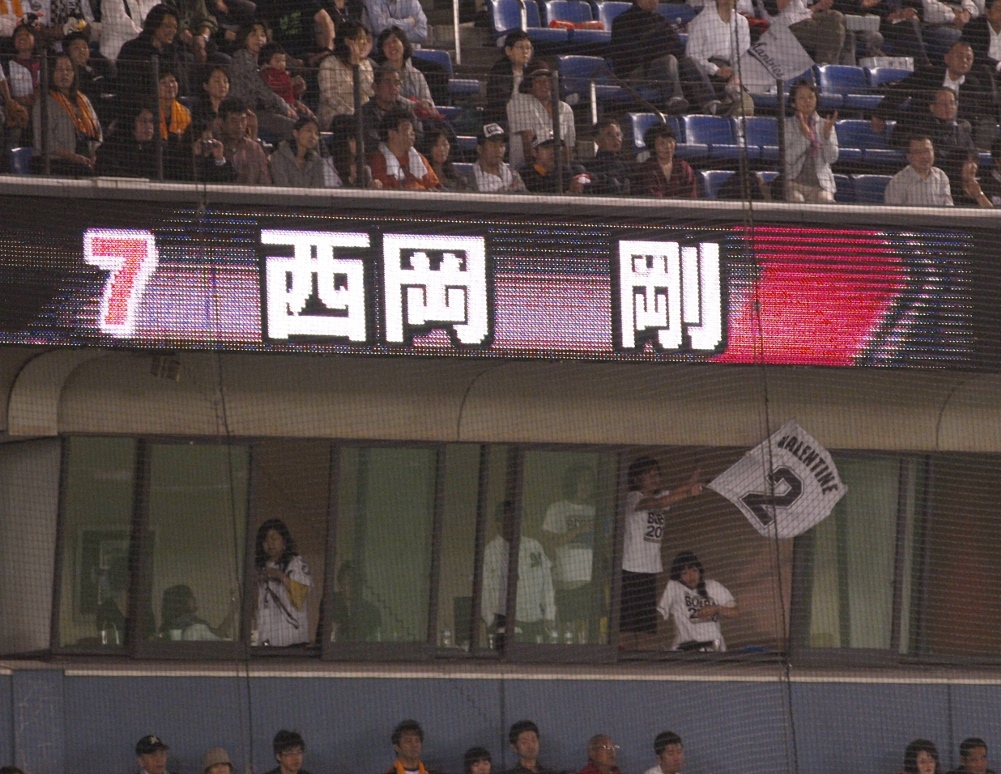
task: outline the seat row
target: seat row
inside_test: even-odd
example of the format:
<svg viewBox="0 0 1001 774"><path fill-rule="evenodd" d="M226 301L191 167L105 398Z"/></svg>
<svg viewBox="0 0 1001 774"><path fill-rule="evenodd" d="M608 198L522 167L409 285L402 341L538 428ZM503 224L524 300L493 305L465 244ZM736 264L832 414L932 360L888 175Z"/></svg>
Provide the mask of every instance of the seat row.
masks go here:
<svg viewBox="0 0 1001 774"><path fill-rule="evenodd" d="M885 190L892 176L875 174L857 174L851 175L835 174L836 192L835 198L837 203L846 204L883 204ZM736 172L732 170L705 170L697 173L701 181L702 189L707 199L717 199L721 187L729 181ZM776 171L763 171L755 173L756 179L768 185L772 184L778 174Z"/></svg>

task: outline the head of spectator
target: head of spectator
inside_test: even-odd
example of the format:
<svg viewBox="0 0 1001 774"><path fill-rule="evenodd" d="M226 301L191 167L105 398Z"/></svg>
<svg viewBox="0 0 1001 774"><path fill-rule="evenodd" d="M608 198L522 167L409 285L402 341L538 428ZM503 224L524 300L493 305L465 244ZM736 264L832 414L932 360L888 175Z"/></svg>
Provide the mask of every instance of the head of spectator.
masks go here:
<svg viewBox="0 0 1001 774"><path fill-rule="evenodd" d="M167 754L169 747L158 736L151 734L143 737L136 743L135 749L140 769L148 774L166 774Z"/></svg>
<svg viewBox="0 0 1001 774"><path fill-rule="evenodd" d="M166 4L160 4L153 7L146 16L143 26L142 36L148 38L154 47L161 50L173 44L179 29L179 20L176 11Z"/></svg>
<svg viewBox="0 0 1001 774"><path fill-rule="evenodd" d="M262 523L258 529L255 541L255 565L259 570L265 568L268 561L272 561L282 568L287 568L289 564L297 554L296 545L286 524L280 519L269 519ZM228 119L232 117L221 109L220 114L223 119L223 125L225 134ZM241 101L238 106L246 117L246 107ZM223 104L230 103L228 98Z"/></svg>
<svg viewBox="0 0 1001 774"><path fill-rule="evenodd" d="M617 752L619 747L610 736L603 734L598 734L591 737L588 743L588 754L589 760L601 774L611 774L617 770L616 763Z"/></svg>
<svg viewBox="0 0 1001 774"><path fill-rule="evenodd" d="M279 765L281 774L298 774L303 764L304 754L306 745L303 738L298 732L282 729L275 736L273 740L273 750L275 758Z"/></svg>
<svg viewBox="0 0 1001 774"><path fill-rule="evenodd" d="M333 54L339 61L348 66L352 66L361 63L367 55L366 50L370 38L368 30L360 23L349 20L339 25L334 43Z"/></svg>
<svg viewBox="0 0 1001 774"><path fill-rule="evenodd" d="M320 153L320 131L318 121L315 116L310 115L298 119L292 130L292 139L290 143L290 147L297 159L301 160L312 154Z"/></svg>
<svg viewBox="0 0 1001 774"><path fill-rule="evenodd" d="M441 180L456 177L451 158L452 136L447 126L443 124L433 124L429 130L424 134L421 151L429 160L435 172Z"/></svg>
<svg viewBox="0 0 1001 774"><path fill-rule="evenodd" d="M562 493L565 499L572 502L583 503L589 501L594 494L595 482L594 470L588 464L572 465L565 470L562 481Z"/></svg>
<svg viewBox="0 0 1001 774"><path fill-rule="evenodd" d="M941 87L936 91L932 100L929 104L929 110L933 116L942 121L950 123L955 122L957 116L958 106L957 96L955 91L948 87Z"/></svg>
<svg viewBox="0 0 1001 774"><path fill-rule="evenodd" d="M226 750L222 748L218 747L209 749L203 758L202 767L202 774L231 774L234 768L231 760Z"/></svg>
<svg viewBox="0 0 1001 774"><path fill-rule="evenodd" d="M932 741L925 739L914 739L905 749L903 770L908 774L939 774L939 758L936 746Z"/></svg>
<svg viewBox="0 0 1001 774"><path fill-rule="evenodd" d="M672 127L663 123L656 123L644 132L644 142L647 148L660 165L665 166L673 162L677 144L676 133Z"/></svg>
<svg viewBox="0 0 1001 774"><path fill-rule="evenodd" d="M680 774L684 765L684 751L681 737L672 731L662 731L654 739L654 749L662 774Z"/></svg>
<svg viewBox="0 0 1001 774"><path fill-rule="evenodd" d="M414 769L419 767L424 737L423 729L417 721L412 719L406 719L398 724L392 732L391 739L392 745L398 759L404 768Z"/></svg>
<svg viewBox="0 0 1001 774"><path fill-rule="evenodd" d="M270 42L262 46L258 56L258 62L261 67L269 67L276 70L283 71L287 69L288 56L286 51L280 43L274 42Z"/></svg>
<svg viewBox="0 0 1001 774"><path fill-rule="evenodd" d="M398 70L403 69L407 61L411 60L413 48L405 33L399 27L389 27L381 33L375 47L376 57L380 63L388 63Z"/></svg>
<svg viewBox="0 0 1001 774"><path fill-rule="evenodd" d="M338 175L346 186L356 187L360 185L359 180L357 158L357 120L355 116L349 115L338 115L333 118L331 125L332 138L331 143L331 158Z"/></svg>
<svg viewBox="0 0 1001 774"><path fill-rule="evenodd" d="M946 54L944 58L948 74L951 80L956 81L960 80L966 76L972 68L974 63L974 54L972 48L969 43L960 41L955 43Z"/></svg>
<svg viewBox="0 0 1001 774"><path fill-rule="evenodd" d="M547 173L552 173L556 168L556 155L557 151L555 138L547 137L536 138L533 142L532 154L535 166Z"/></svg>
<svg viewBox="0 0 1001 774"><path fill-rule="evenodd" d="M698 590L699 594L704 597L707 595L704 577L704 569L698 557L692 551L682 551L675 556L672 562L670 570L670 580L679 582L691 590Z"/></svg>
<svg viewBox="0 0 1001 774"><path fill-rule="evenodd" d="M398 158L407 158L416 141L416 135L413 124L413 119L403 108L391 108L381 121L379 128L379 139Z"/></svg>
<svg viewBox="0 0 1001 774"><path fill-rule="evenodd" d="M960 745L959 749L961 769L969 774L988 774L988 749L986 743L983 739L971 737L963 740Z"/></svg>
<svg viewBox="0 0 1001 774"><path fill-rule="evenodd" d="M211 104L213 108L214 112L218 112L219 107L223 100L228 96L230 89L230 80L226 69L221 65L214 65L206 68L202 83L202 88Z"/></svg>
<svg viewBox="0 0 1001 774"><path fill-rule="evenodd" d="M382 110L389 110L399 103L402 91L402 79L399 71L386 63L374 69L373 96L377 106Z"/></svg>
<svg viewBox="0 0 1001 774"><path fill-rule="evenodd" d="M496 123L486 123L477 138L477 154L480 165L485 171L495 174L499 172L506 151L507 135L502 126Z"/></svg>
<svg viewBox="0 0 1001 774"><path fill-rule="evenodd" d="M644 11L651 13L655 12L659 3L659 0L633 0L635 6Z"/></svg>
<svg viewBox="0 0 1001 774"><path fill-rule="evenodd" d="M75 102L77 94L77 81L76 70L68 54L57 54L50 59L51 86L49 90L64 95Z"/></svg>
<svg viewBox="0 0 1001 774"><path fill-rule="evenodd" d="M158 94L161 106L161 110L167 115L169 115L169 111L179 92L179 85L177 77L171 69L164 67L159 70Z"/></svg>
<svg viewBox="0 0 1001 774"><path fill-rule="evenodd" d="M533 55L533 45L527 33L522 30L515 30L507 35L504 41L504 52L506 57L510 60L513 71L521 72L529 63Z"/></svg>
<svg viewBox="0 0 1001 774"><path fill-rule="evenodd" d="M15 28L12 35L12 41L16 54L16 58L22 59L28 59L33 55L36 41L35 31L30 25L23 23L19 23Z"/></svg>
<svg viewBox="0 0 1001 774"><path fill-rule="evenodd" d="M467 750L464 755L464 763L463 774L491 774L492 764L492 759L490 753L484 747L476 746Z"/></svg>
<svg viewBox="0 0 1001 774"><path fill-rule="evenodd" d="M235 45L237 49L247 49L255 58L259 56L262 49L268 40L268 31L266 23L257 19L240 27L235 40Z"/></svg>
<svg viewBox="0 0 1001 774"><path fill-rule="evenodd" d="M507 499L497 504L495 511L495 517L500 536L505 540L509 542L514 538L516 522L514 504L512 500Z"/></svg>
<svg viewBox="0 0 1001 774"><path fill-rule="evenodd" d="M547 110L551 110L552 96L552 76L553 72L545 63L537 63L527 70L520 86L520 91L530 94L542 103Z"/></svg>
<svg viewBox="0 0 1001 774"><path fill-rule="evenodd" d="M621 151L623 143L623 137L621 128L619 124L615 119L605 118L598 122L595 127L595 142L599 153L616 155Z"/></svg>
<svg viewBox="0 0 1001 774"><path fill-rule="evenodd" d="M508 738L510 746L518 756L519 763L522 767L534 771L537 767L537 761L540 749L539 730L536 724L530 720L520 720L512 725L509 731Z"/></svg>
<svg viewBox="0 0 1001 774"><path fill-rule="evenodd" d="M988 0L985 9L984 14L988 21L989 25L993 28L995 32L1001 31L1001 2L998 0Z"/></svg>
<svg viewBox="0 0 1001 774"><path fill-rule="evenodd" d="M790 91L790 101L792 110L801 117L806 118L812 117L816 112L818 101L818 90L816 86L808 81L802 80L793 84Z"/></svg>
<svg viewBox="0 0 1001 774"><path fill-rule="evenodd" d="M166 633L173 629L183 629L190 623L190 619L197 610L197 603L194 593L189 586L181 584L166 588L163 593L161 611L161 633Z"/></svg>
<svg viewBox="0 0 1001 774"><path fill-rule="evenodd" d="M76 68L83 68L87 66L91 53L89 38L84 32L72 32L63 39L63 51L67 53Z"/></svg>
<svg viewBox="0 0 1001 774"><path fill-rule="evenodd" d="M653 458L644 456L636 459L630 464L627 474L629 491L641 491L645 493L653 493L661 488L661 471L658 462Z"/></svg>
<svg viewBox="0 0 1001 774"><path fill-rule="evenodd" d="M933 144L931 139L924 135L915 135L910 138L908 143L907 158L910 166L923 178L927 178L934 166L935 160L935 153Z"/></svg>

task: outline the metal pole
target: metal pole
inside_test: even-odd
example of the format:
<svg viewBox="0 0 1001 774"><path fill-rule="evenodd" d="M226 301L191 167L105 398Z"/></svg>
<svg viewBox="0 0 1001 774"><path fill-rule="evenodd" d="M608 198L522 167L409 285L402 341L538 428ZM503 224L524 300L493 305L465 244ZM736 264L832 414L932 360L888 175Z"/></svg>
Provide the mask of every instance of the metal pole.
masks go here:
<svg viewBox="0 0 1001 774"><path fill-rule="evenodd" d="M50 145L49 140L49 117L48 113L49 101L50 78L49 65L50 61L48 55L43 55L42 60L41 76L42 80L41 88L40 117L43 163L43 171L45 176L49 176L51 172Z"/></svg>
<svg viewBox="0 0 1001 774"><path fill-rule="evenodd" d="M159 59L158 55L154 54L151 59L151 71L153 79L153 86L155 109L156 110L154 118L155 122L154 144L157 178L160 181L164 181L163 139L161 137L161 126L163 122L162 110L159 95Z"/></svg>
<svg viewBox="0 0 1001 774"><path fill-rule="evenodd" d="M453 28L454 38L455 64L462 64L461 53L460 26L460 0L453 0Z"/></svg>
<svg viewBox="0 0 1001 774"><path fill-rule="evenodd" d="M356 176L359 187L364 188L368 185L364 174L365 160L365 150L364 146L365 138L364 125L362 113L360 69L359 65L354 65L352 69L353 83L353 100L356 122L355 130L356 134Z"/></svg>
<svg viewBox="0 0 1001 774"><path fill-rule="evenodd" d="M785 104L784 81L780 79L776 81L778 105L778 118L777 122L778 138L779 168L779 173L782 180L783 201L787 199L788 180L787 177L787 167L785 149L786 145L785 138Z"/></svg>
<svg viewBox="0 0 1001 774"><path fill-rule="evenodd" d="M560 187L562 188L564 165L564 151L562 145L560 114L561 103L560 98L560 81L558 71L554 71L551 76L552 134L554 140L555 160L556 166L555 170Z"/></svg>

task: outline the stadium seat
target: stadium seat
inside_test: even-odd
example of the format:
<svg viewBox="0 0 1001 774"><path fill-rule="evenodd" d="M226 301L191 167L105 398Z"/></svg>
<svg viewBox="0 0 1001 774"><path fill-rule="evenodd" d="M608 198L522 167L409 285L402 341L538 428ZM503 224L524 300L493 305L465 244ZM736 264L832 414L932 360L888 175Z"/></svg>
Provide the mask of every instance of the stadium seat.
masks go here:
<svg viewBox="0 0 1001 774"><path fill-rule="evenodd" d="M11 170L16 175L30 175L30 163L34 153L33 148L29 146L17 147L8 150L8 158Z"/></svg>
<svg viewBox="0 0 1001 774"><path fill-rule="evenodd" d="M612 23L617 16L631 7L632 3L619 0L607 0L604 2L597 3L594 9L596 18L604 23L605 29L610 32L612 27Z"/></svg>
<svg viewBox="0 0 1001 774"><path fill-rule="evenodd" d="M595 87L595 93L598 101L632 99L628 91L613 83L608 64L602 57L575 55L564 55L557 58L558 68L561 78L561 95L564 100L573 95L578 97L577 102L587 102L589 98L590 86L593 80Z"/></svg>
<svg viewBox="0 0 1001 774"><path fill-rule="evenodd" d="M688 161L704 161L708 156L708 145L697 143L686 143L683 128L676 117L666 117L666 124L673 129L678 139L676 154L678 158ZM644 140L645 132L652 126L662 122L660 116L654 113L628 113L628 121L634 147L637 152L647 150Z"/></svg>
<svg viewBox="0 0 1001 774"><path fill-rule="evenodd" d="M839 163L858 166L888 166L901 167L906 164L906 153L901 149L889 148L888 139L896 122L888 121L882 134L873 130L869 121L846 119L837 121L836 128L839 146Z"/></svg>
<svg viewBox="0 0 1001 774"><path fill-rule="evenodd" d="M777 118L770 116L756 116L743 119L734 118L736 128L743 127L743 136L748 147L757 149L752 153L754 157L764 161L777 162L779 158L778 137L778 123Z"/></svg>
<svg viewBox="0 0 1001 774"><path fill-rule="evenodd" d="M455 138L455 144L463 154L475 154L477 145L477 136L464 136L460 135Z"/></svg>
<svg viewBox="0 0 1001 774"><path fill-rule="evenodd" d="M547 0L545 4L547 24L553 20L570 22L575 24L594 21L591 5L585 0ZM610 41L611 33L609 28L605 30L574 29L570 31L569 39L572 44L579 45L605 45Z"/></svg>
<svg viewBox="0 0 1001 774"><path fill-rule="evenodd" d="M836 188L835 199L837 203L852 203L855 201L854 196L854 191L852 182L848 175L840 174L834 174Z"/></svg>
<svg viewBox="0 0 1001 774"><path fill-rule="evenodd" d="M724 160L736 160L743 154L745 150L743 145L738 144L734 131L733 123L730 118L710 115L687 115L683 117L684 134L686 144L698 144L708 146L708 159L717 161ZM757 151L753 151L747 155L752 158L759 155Z"/></svg>
<svg viewBox="0 0 1001 774"><path fill-rule="evenodd" d="M774 92L774 86L773 91L766 93L750 93L756 109L771 111L777 110L778 104L777 96ZM792 83L804 80L814 84L816 83L816 77L813 66L796 77L784 82L784 94L787 99Z"/></svg>
<svg viewBox="0 0 1001 774"><path fill-rule="evenodd" d="M704 193L706 198L711 199L716 199L719 188L736 173L731 170L707 170L699 173L702 179Z"/></svg>
<svg viewBox="0 0 1001 774"><path fill-rule="evenodd" d="M701 11L701 7L697 8L684 3L675 3L659 3L657 7L657 13L666 19L680 31L683 28Z"/></svg>
<svg viewBox="0 0 1001 774"><path fill-rule="evenodd" d="M463 177L468 175L472 172L473 162L455 162L452 166L456 173Z"/></svg>
<svg viewBox="0 0 1001 774"><path fill-rule="evenodd" d="M468 97L479 96L481 89L481 85L479 79L454 78L454 69L449 51L423 48L413 50L413 57L427 61L433 62L444 69L448 77L448 90L450 95L454 97Z"/></svg>
<svg viewBox="0 0 1001 774"><path fill-rule="evenodd" d="M524 28L533 44L548 50L565 48L569 40L569 31L564 29L551 29L542 26L538 7L535 0L489 0L493 36L499 40L511 31L522 29L522 3L524 4L525 18Z"/></svg>
<svg viewBox="0 0 1001 774"><path fill-rule="evenodd" d="M851 181L854 192L854 202L861 204L883 204L885 190L892 176L887 175L875 175L864 174L852 176Z"/></svg>
<svg viewBox="0 0 1001 774"><path fill-rule="evenodd" d="M859 67L840 65L823 65L818 67L818 80L821 93L824 97L835 96L841 96L841 107L848 110L863 111L870 111L875 109L882 100L882 95L870 93L870 85L865 71Z"/></svg>

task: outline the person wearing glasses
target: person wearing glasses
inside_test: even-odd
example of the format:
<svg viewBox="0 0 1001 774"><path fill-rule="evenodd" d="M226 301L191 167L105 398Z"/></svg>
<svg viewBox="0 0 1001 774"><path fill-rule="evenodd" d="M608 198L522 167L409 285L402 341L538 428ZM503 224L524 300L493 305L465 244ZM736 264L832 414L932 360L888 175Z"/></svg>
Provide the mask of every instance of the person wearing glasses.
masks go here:
<svg viewBox="0 0 1001 774"><path fill-rule="evenodd" d="M619 747L610 736L603 734L598 734L591 737L588 744L588 755L589 759L587 765L582 768L579 774L621 774L620 770L616 765L616 757Z"/></svg>

